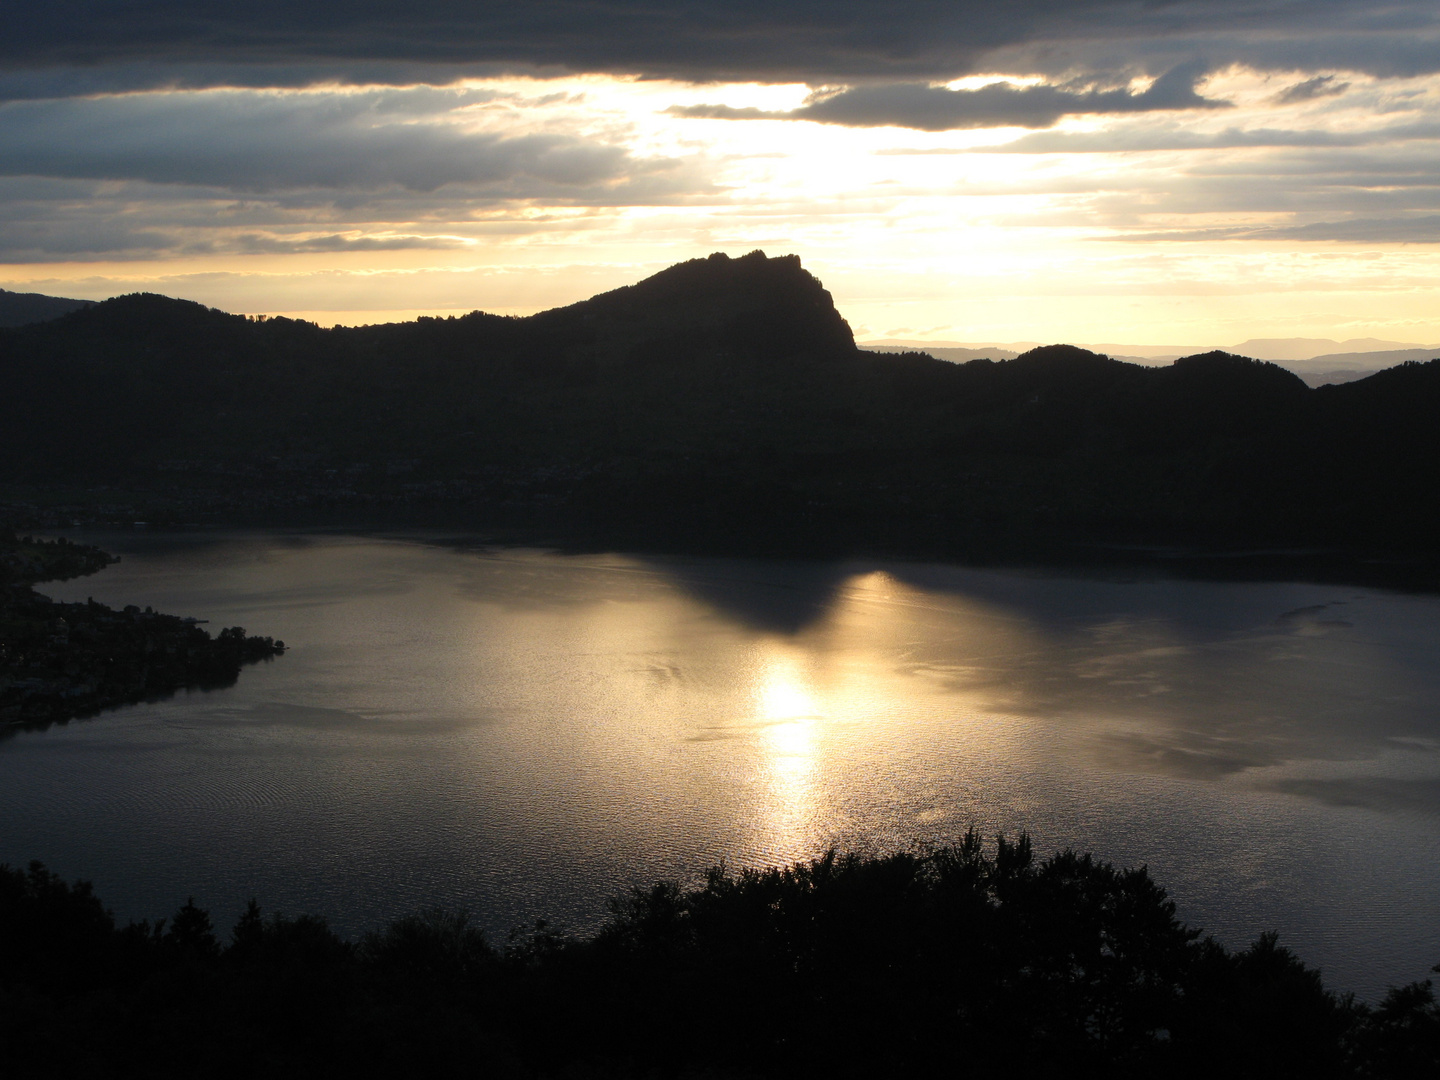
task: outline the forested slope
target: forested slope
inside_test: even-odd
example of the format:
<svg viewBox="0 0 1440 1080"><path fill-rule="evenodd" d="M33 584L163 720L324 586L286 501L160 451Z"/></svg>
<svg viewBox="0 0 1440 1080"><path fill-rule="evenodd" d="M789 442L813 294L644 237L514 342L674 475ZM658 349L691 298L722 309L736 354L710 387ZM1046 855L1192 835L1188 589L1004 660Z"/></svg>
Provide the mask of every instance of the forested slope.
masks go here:
<svg viewBox="0 0 1440 1080"><path fill-rule="evenodd" d="M186 509L202 505L221 515L252 507L423 504L492 521L525 516L589 527L748 535L771 531L860 537L903 549L912 541L1178 542L1311 545L1432 553L1440 540L1440 363L1408 363L1354 383L1312 389L1281 367L1217 352L1159 368L1135 366L1064 345L1039 348L1010 361L954 364L921 355L860 352L824 288L793 258L755 254L738 259L716 256L675 266L635 285L524 319L489 315L333 330L284 319L257 321L154 295L124 296L43 324L0 331L0 365L12 404L0 433L0 483L29 491L100 484Z"/></svg>

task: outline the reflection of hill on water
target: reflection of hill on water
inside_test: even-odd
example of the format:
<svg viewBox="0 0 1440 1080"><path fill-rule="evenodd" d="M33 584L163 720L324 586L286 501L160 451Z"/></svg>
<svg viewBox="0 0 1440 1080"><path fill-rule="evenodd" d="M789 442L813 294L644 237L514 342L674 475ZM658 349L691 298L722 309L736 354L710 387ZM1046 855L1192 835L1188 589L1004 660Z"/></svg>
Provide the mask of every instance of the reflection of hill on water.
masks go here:
<svg viewBox="0 0 1440 1080"><path fill-rule="evenodd" d="M680 590L753 630L797 635L825 617L846 592L849 583L878 570L903 590L931 597L944 607L953 602L978 603L1015 617L1048 637L1068 636L1085 625L1119 616L1136 623L1163 621L1180 639L1196 642L1239 631L1274 625L1308 635L1318 632L1309 608L1297 609L1289 598L1314 587L1304 582L1236 580L1243 588L1218 588L1213 580L1166 576L1149 565L1128 573L1119 568L1053 567L974 567L938 563L694 558L645 555L637 558L641 565L665 577ZM1341 604L1348 591L1339 587L1315 612ZM1332 628L1328 615L1318 628Z"/></svg>
<svg viewBox="0 0 1440 1080"><path fill-rule="evenodd" d="M54 727L89 721L128 706L168 701L180 694L205 694L234 687L240 674L238 667L235 674L192 685L183 685L157 690L144 689L118 697L103 704L87 705L81 708L68 710L63 707L33 717L23 717L0 723L0 743L8 740L23 732L44 732ZM261 661L246 660L247 665Z"/></svg>
<svg viewBox="0 0 1440 1080"><path fill-rule="evenodd" d="M918 562L841 560L689 558L645 555L638 562L666 578L685 593L754 631L799 634L824 618L844 595L850 582L878 570L902 589L935 598L943 606L955 601L974 602L1008 612L1047 635L1071 634L1079 624L1114 610L1117 588L1123 588L1126 613L1139 620L1162 619L1174 622L1177 632L1188 637L1206 637L1247 621L1266 624L1286 611L1256 607L1253 594L1217 592L1210 582L1167 577L1153 566L1133 568L974 566Z"/></svg>
<svg viewBox="0 0 1440 1080"><path fill-rule="evenodd" d="M1440 673L1414 655L1419 642L1434 641L1434 627L1404 597L1364 595L1284 582L1226 585L1155 577L1123 578L1036 571L998 571L933 564L646 559L645 563L685 593L754 633L789 636L804 650L863 647L874 672L899 675L918 693L940 691L999 714L1033 717L1053 727L1073 752L1117 771L1208 781L1234 781L1330 804L1433 813L1435 782L1427 755L1402 742L1435 736L1432 720L1418 705L1440 691ZM896 631L878 653L846 635L808 633L855 602Z"/></svg>
<svg viewBox="0 0 1440 1080"><path fill-rule="evenodd" d="M671 579L680 590L754 631L792 635L800 633L822 619L832 607L844 585L856 572L854 564L792 560L761 561L741 560L696 560L648 557L643 562Z"/></svg>

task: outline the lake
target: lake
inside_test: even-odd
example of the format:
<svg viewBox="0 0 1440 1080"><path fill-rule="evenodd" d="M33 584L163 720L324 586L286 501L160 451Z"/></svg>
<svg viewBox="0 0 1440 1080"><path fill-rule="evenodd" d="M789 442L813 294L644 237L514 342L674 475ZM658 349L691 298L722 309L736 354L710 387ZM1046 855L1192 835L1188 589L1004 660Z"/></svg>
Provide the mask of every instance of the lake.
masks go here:
<svg viewBox="0 0 1440 1080"><path fill-rule="evenodd" d="M1440 598L1335 585L1207 582L1062 571L1001 571L905 562L804 562L568 554L489 547L436 537L135 532L75 535L124 557L94 577L39 586L55 599L131 603L285 639L286 656L243 670L234 688L187 694L0 741L0 861L42 860L65 877L87 877L120 918L167 916L191 894L226 927L252 895L268 910L320 913L348 934L421 906L467 906L497 935L541 915L580 932L603 920L608 895L664 876L694 881L709 865L781 864L836 848L878 852L965 834L1029 831L1040 854L1071 846L1125 865L1147 864L1190 922L1239 947L1270 928L1337 987L1374 1000L1386 985L1424 977L1440 953Z"/></svg>

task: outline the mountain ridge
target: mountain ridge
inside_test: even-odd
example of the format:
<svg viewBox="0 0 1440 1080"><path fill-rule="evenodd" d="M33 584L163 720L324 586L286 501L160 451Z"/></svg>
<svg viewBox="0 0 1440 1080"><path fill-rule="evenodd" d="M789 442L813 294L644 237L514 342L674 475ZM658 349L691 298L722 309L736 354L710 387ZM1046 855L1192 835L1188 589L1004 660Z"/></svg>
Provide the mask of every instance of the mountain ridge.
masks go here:
<svg viewBox="0 0 1440 1080"><path fill-rule="evenodd" d="M875 354L858 347L827 291L793 256L696 259L573 305L522 317L486 314L349 328L225 314L194 303L136 293L0 335L0 361L20 410L0 434L0 484L31 499L107 486L153 517L223 520L260 513L357 512L398 506L481 523L526 522L629 542L686 543L696 538L720 548L768 543L907 552L1100 543L1319 544L1363 550L1437 551L1440 444L1429 418L1440 401L1440 364L1408 364L1354 383L1312 389L1283 367L1214 350L1164 366L1138 366L1071 346L1043 346L1009 360L951 363L917 352Z"/></svg>
<svg viewBox="0 0 1440 1080"><path fill-rule="evenodd" d="M0 327L16 327L57 318L72 311L93 305L93 301L56 297L43 294L12 292L0 288Z"/></svg>
<svg viewBox="0 0 1440 1080"><path fill-rule="evenodd" d="M1440 354L1440 345L1387 341L1370 338L1345 340L1298 338L1253 338L1233 345L1146 345L1134 343L1112 343L1074 342L1079 347L1102 354L1131 356L1144 360L1169 361L1179 357L1218 350L1279 363L1316 361L1341 356L1382 356L1410 352L1431 354L1427 359ZM858 345L867 350L895 351L899 350L1000 351L1017 354L1039 346L1042 342L969 342L937 340L883 338L864 341Z"/></svg>

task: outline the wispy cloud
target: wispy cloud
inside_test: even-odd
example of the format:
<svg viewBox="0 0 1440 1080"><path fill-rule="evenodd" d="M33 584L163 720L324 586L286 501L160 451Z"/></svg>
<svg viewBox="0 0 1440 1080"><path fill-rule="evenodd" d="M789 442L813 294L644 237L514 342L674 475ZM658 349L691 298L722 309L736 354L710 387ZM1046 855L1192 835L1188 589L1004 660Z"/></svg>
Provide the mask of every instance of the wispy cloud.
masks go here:
<svg viewBox="0 0 1440 1080"><path fill-rule="evenodd" d="M1198 130L1170 123L1116 127L1093 131L1041 131L1004 143L974 147L968 152L1018 154L1076 154L1304 147L1337 148L1373 146L1413 140L1440 140L1440 119L1362 129L1334 130L1321 128L1295 129L1264 127L1230 127L1217 131Z"/></svg>
<svg viewBox="0 0 1440 1080"><path fill-rule="evenodd" d="M1288 87L1274 98L1277 104L1288 105L1341 94L1350 87L1351 83L1342 81L1334 73L1316 76L1294 84Z"/></svg>
<svg viewBox="0 0 1440 1080"><path fill-rule="evenodd" d="M855 127L893 126L928 131L944 131L992 127L1045 128L1070 115L1094 115L1199 109L1229 108L1231 103L1201 96L1194 87L1205 71L1197 65L1184 65L1167 72L1141 93L1123 89L1078 89L1048 85L1019 85L999 81L972 90L911 83L855 87L818 95L798 108L784 112L713 105L673 106L669 111L674 115L693 118L801 120Z"/></svg>
<svg viewBox="0 0 1440 1080"><path fill-rule="evenodd" d="M583 186L619 180L642 167L622 147L562 134L530 133L511 136L466 129L436 113L435 91L322 94L237 91L124 95L94 98L15 102L0 105L0 175L26 175L204 185L251 193L299 188L368 189L392 186L430 192L446 184L488 184L523 176L552 185ZM451 110L486 98L472 94L449 94L443 105Z"/></svg>
<svg viewBox="0 0 1440 1080"><path fill-rule="evenodd" d="M493 210L509 206L511 218L530 206L607 207L669 205L715 195L715 183L701 162L633 150L610 133L588 134L572 115L578 106L566 92L526 96L512 89L415 87L394 89L282 91L227 90L153 92L3 103L0 111L0 260L20 262L61 258L150 258L179 255L343 253L454 249L494 231ZM511 222L503 227L514 235L537 226Z"/></svg>
<svg viewBox="0 0 1440 1080"><path fill-rule="evenodd" d="M1394 217L1358 217L1340 221L1329 221L1290 226L1236 226L1209 228L1181 228L1124 234L1121 238L1134 242L1259 241L1290 240L1331 242L1422 244L1440 243L1440 214Z"/></svg>

